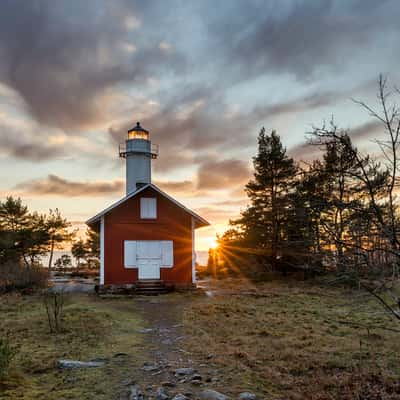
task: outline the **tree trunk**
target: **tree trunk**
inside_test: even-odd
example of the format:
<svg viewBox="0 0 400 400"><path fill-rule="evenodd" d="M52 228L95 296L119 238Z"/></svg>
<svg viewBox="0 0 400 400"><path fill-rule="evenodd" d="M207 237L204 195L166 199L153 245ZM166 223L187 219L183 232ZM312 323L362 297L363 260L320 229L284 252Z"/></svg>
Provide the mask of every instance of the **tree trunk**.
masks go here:
<svg viewBox="0 0 400 400"><path fill-rule="evenodd" d="M52 266L53 257L54 249L54 239L52 239L51 242L50 252L49 259L48 270L50 273Z"/></svg>

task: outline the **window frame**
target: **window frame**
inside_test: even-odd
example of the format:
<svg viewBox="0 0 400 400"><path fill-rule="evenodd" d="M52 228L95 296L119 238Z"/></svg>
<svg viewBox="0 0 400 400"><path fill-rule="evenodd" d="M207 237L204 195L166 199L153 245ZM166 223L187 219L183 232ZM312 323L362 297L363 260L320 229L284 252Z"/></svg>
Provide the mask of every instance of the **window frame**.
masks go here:
<svg viewBox="0 0 400 400"><path fill-rule="evenodd" d="M158 217L158 206L157 197L140 197L140 219L145 220L156 220ZM154 201L154 216L145 216L145 209L144 202L146 201L150 201L150 200Z"/></svg>

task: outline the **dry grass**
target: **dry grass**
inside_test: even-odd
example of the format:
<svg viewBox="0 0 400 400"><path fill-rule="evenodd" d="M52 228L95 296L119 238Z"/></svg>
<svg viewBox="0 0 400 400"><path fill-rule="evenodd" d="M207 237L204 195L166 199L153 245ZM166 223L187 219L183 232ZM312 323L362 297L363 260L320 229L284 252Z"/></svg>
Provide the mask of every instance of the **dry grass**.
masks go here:
<svg viewBox="0 0 400 400"><path fill-rule="evenodd" d="M236 398L237 393L247 390L257 393L260 399L301 399L314 400L331 399L386 400L400 398L400 386L397 378L400 372L399 352L400 348L399 333L383 328L400 328L394 325L374 300L356 291L320 287L302 283L277 281L255 286L243 280L213 281L212 297L187 294L172 294L153 299L99 299L93 296L74 294L66 304L62 332L50 335L44 307L40 297L11 294L0 297L0 336L8 333L13 345L18 347L18 353L13 361L9 375L0 382L0 399L109 399L116 398L126 379L137 379L143 385L148 383L159 384L157 375L152 382L143 380L142 362L150 360L161 344L137 333L140 327L169 327L183 322L187 342L178 341L171 348L164 344L165 357L174 365L186 365L183 356L193 360L202 374L207 377L209 371L215 371L218 381L207 384ZM61 358L83 360L106 358L108 363L102 368L72 371L59 370L55 363ZM115 357L116 353L126 353L125 357Z"/></svg>
<svg viewBox="0 0 400 400"><path fill-rule="evenodd" d="M1 318L0 335L4 335L8 332L13 345L18 349L8 376L0 381L0 399L22 398L27 400L36 399L46 400L55 399L113 399L120 388L120 381L131 377L131 367L142 362L140 349L141 339L136 332L141 323L130 309L122 310L125 300L119 301L117 308L115 302L101 300L86 296L75 295L67 301L63 322L64 332L57 334L50 334L45 311L41 298L35 296L23 297L16 295L0 296L0 312ZM57 369L57 360L62 359L89 360L102 357L108 361L104 367L71 371ZM126 352L126 357L114 357L119 352Z"/></svg>
<svg viewBox="0 0 400 400"><path fill-rule="evenodd" d="M11 262L0 265L0 294L16 290L20 290L28 292L32 292L34 288L42 288L47 286L48 282L48 274L46 270L37 266L29 267Z"/></svg>
<svg viewBox="0 0 400 400"><path fill-rule="evenodd" d="M396 399L400 397L400 386L397 382L400 366L398 356L400 349L400 326L395 326L373 300L354 291L317 287L300 283L274 282L258 286L240 281L232 280L224 283L217 283L216 295L200 303L194 304L185 316L185 327L190 338L186 347L194 353L199 362L206 362L223 371L220 389L233 394L245 388L258 393L262 398L291 399ZM399 332L382 329L395 327Z"/></svg>

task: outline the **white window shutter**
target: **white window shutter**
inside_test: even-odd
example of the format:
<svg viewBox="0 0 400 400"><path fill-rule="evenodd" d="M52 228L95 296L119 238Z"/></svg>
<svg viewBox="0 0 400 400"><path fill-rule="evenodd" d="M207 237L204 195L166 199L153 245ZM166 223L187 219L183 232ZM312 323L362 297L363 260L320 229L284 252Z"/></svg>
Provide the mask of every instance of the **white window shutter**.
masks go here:
<svg viewBox="0 0 400 400"><path fill-rule="evenodd" d="M137 255L137 242L135 241L124 241L124 264L126 268L135 268L137 265L136 259Z"/></svg>
<svg viewBox="0 0 400 400"><path fill-rule="evenodd" d="M162 259L161 266L166 267L173 267L173 241L161 241L161 246L162 252L161 250L162 255Z"/></svg>
<svg viewBox="0 0 400 400"><path fill-rule="evenodd" d="M153 219L157 218L157 199L155 198L148 198L142 197L140 200L140 214L142 219Z"/></svg>

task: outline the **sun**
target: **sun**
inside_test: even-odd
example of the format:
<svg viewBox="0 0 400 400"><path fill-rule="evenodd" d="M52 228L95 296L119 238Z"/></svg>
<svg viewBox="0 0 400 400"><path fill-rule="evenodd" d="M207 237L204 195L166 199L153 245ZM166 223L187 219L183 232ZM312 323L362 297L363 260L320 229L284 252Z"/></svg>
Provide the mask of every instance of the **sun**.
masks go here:
<svg viewBox="0 0 400 400"><path fill-rule="evenodd" d="M209 248L214 249L216 249L218 247L218 243L216 239L215 238L211 238L213 239L210 239L209 244Z"/></svg>

